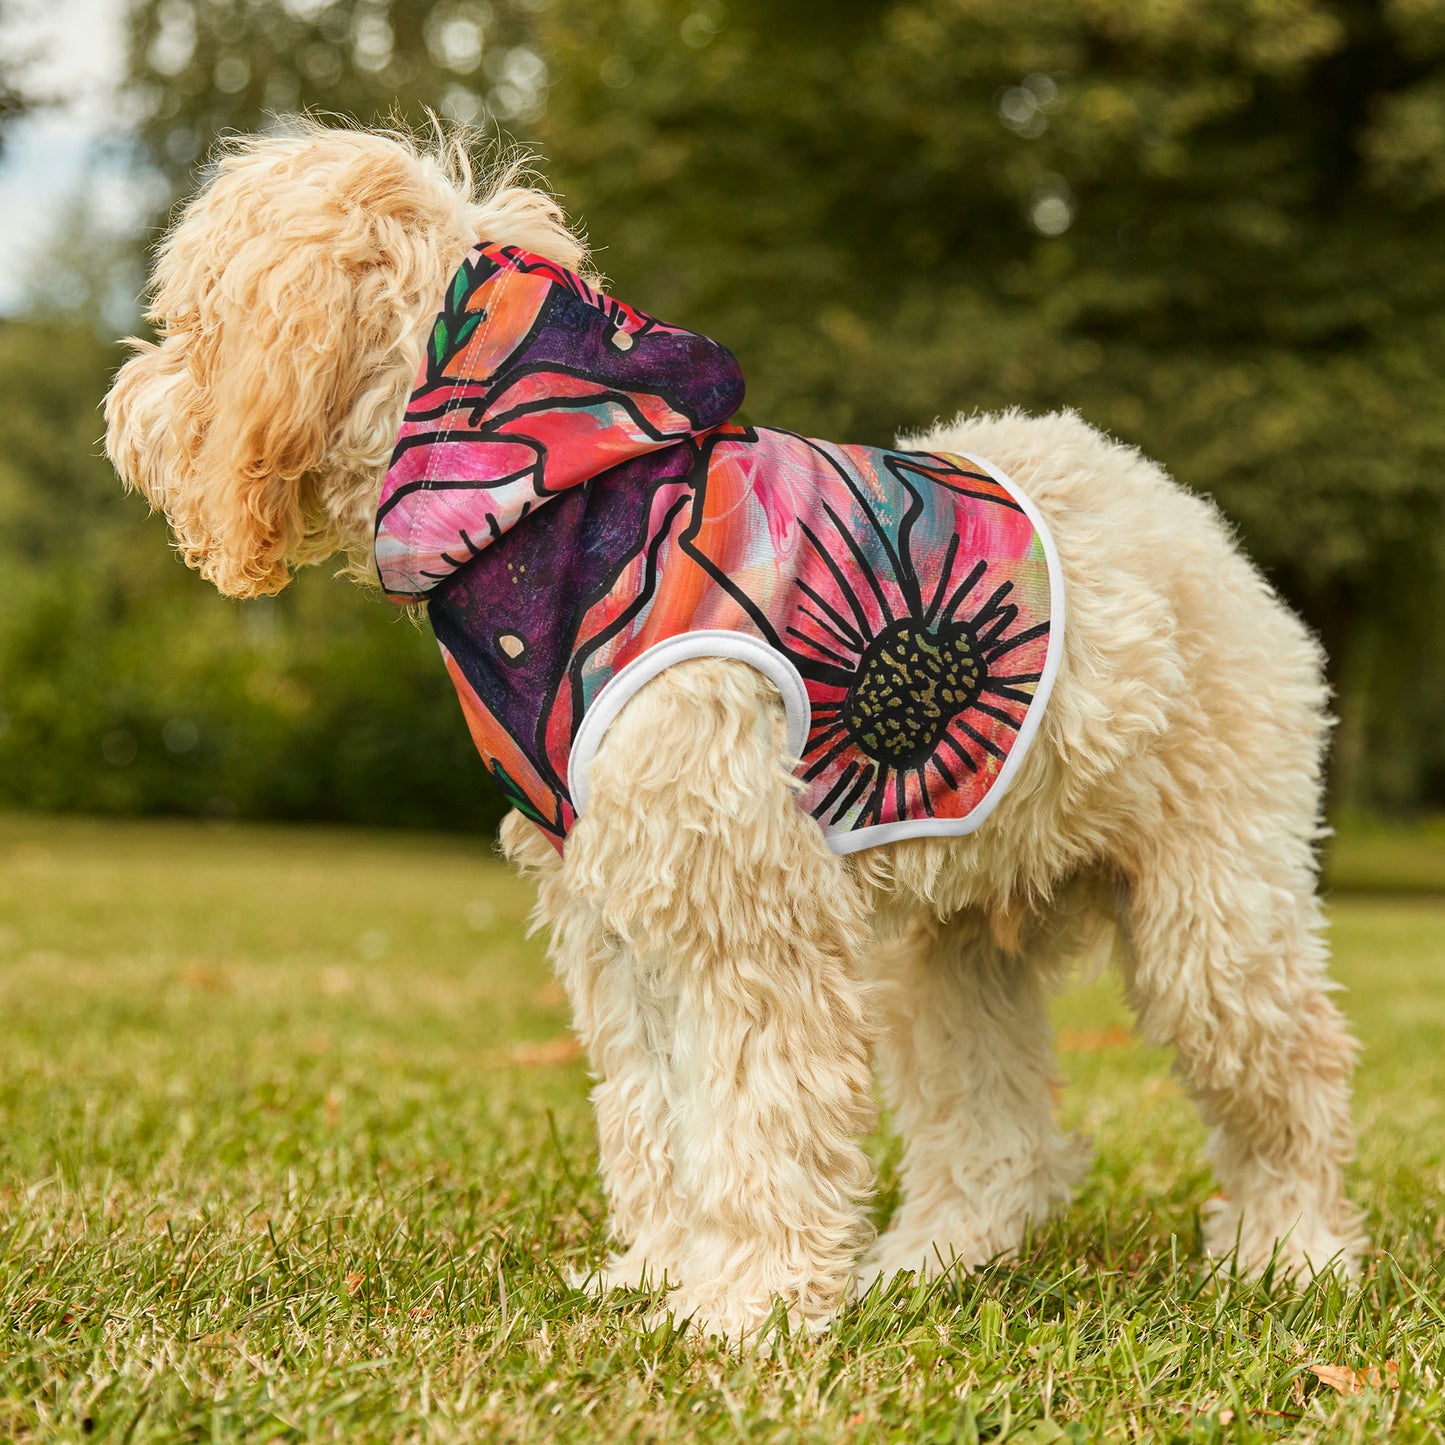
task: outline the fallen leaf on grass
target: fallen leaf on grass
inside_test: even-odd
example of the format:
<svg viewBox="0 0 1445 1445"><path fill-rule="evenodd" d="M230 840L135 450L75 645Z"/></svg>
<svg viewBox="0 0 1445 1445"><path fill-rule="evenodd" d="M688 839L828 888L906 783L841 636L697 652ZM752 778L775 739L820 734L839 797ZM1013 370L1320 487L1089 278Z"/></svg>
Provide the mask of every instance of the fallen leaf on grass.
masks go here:
<svg viewBox="0 0 1445 1445"><path fill-rule="evenodd" d="M503 1062L524 1067L533 1067L557 1065L569 1063L582 1056L581 1044L570 1034L554 1039L540 1042L519 1044L505 1051L502 1055Z"/></svg>
<svg viewBox="0 0 1445 1445"><path fill-rule="evenodd" d="M345 1286L347 1294L353 1297L360 1291L366 1277L361 1273L349 1273L345 1278Z"/></svg>
<svg viewBox="0 0 1445 1445"><path fill-rule="evenodd" d="M1350 1367L1314 1364L1309 1367L1313 1374L1325 1385L1343 1395L1360 1395L1368 1388L1378 1388L1399 1389L1398 1361L1386 1361L1383 1372L1379 1368L1355 1369Z"/></svg>
<svg viewBox="0 0 1445 1445"><path fill-rule="evenodd" d="M182 983L189 987L214 992L223 993L231 991L231 983L224 973L203 962L193 960L186 963L180 975Z"/></svg>
<svg viewBox="0 0 1445 1445"><path fill-rule="evenodd" d="M1100 1030L1062 1030L1057 1036L1057 1047L1064 1052L1102 1051L1128 1047L1136 1042L1136 1037L1129 1031L1118 1026Z"/></svg>

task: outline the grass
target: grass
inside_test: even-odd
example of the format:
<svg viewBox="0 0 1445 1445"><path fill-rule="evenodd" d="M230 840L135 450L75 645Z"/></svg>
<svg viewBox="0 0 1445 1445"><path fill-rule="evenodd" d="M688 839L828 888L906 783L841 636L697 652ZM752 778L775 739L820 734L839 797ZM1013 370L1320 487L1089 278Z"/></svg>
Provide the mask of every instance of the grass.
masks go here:
<svg viewBox="0 0 1445 1445"><path fill-rule="evenodd" d="M1354 816L1342 823L1329 849L1326 885L1343 892L1394 895L1445 895L1445 816L1432 816L1405 823Z"/></svg>
<svg viewBox="0 0 1445 1445"><path fill-rule="evenodd" d="M1377 1243L1361 1286L1271 1290L1217 1280L1198 1260L1198 1207L1211 1190L1199 1127L1160 1055L1133 1043L1116 990L1101 982L1059 1000L1067 1120L1093 1135L1099 1158L1074 1207L1036 1234L1017 1266L865 1300L821 1340L781 1342L773 1358L740 1357L643 1324L644 1296L595 1302L567 1285L567 1271L603 1248L585 1075L566 1043L566 1004L521 928L529 897L478 844L401 835L0 818L0 1440L686 1440L690 1441L1445 1440L1445 1347L1440 1200L1445 1187L1445 900L1337 897L1331 905L1339 970L1365 1049L1357 1087L1361 1145L1353 1182ZM1313 1364L1380 1371L1381 1386L1344 1396L1319 1381ZM885 1204L894 1155L880 1142Z"/></svg>

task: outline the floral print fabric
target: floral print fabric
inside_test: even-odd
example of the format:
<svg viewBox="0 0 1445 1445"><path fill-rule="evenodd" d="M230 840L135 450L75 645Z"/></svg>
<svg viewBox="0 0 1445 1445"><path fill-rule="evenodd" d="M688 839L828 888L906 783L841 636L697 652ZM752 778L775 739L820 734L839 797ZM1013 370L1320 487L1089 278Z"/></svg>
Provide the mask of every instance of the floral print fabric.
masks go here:
<svg viewBox="0 0 1445 1445"><path fill-rule="evenodd" d="M594 738L585 720L610 715L651 672L649 660L714 653L751 658L782 683L805 806L840 853L900 836L968 832L986 817L1029 744L1057 664L1062 616L1053 548L1032 506L991 466L968 458L833 444L729 422L744 394L737 362L716 342L659 322L594 290L570 272L512 247L476 248L453 279L407 412L378 510L377 559L384 590L399 603L424 599L478 750L504 793L561 847L581 802Z"/></svg>

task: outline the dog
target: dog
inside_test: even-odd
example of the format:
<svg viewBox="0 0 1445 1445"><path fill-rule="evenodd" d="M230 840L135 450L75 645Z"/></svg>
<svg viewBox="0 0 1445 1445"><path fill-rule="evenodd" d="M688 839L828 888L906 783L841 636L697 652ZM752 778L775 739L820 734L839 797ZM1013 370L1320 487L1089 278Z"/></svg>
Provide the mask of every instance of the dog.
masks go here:
<svg viewBox="0 0 1445 1445"><path fill-rule="evenodd" d="M136 341L106 400L107 450L121 478L166 515L184 561L233 598L279 592L297 567L339 556L350 576L407 604L426 595L474 735L515 807L502 825L502 851L537 883L538 911L590 1065L613 1252L589 1277L593 1289L660 1284L671 1316L729 1341L758 1335L781 1303L794 1327L818 1329L873 1282L1005 1260L1071 1194L1087 1155L1054 1121L1048 995L1073 963L1109 937L1144 1039L1170 1048L1207 1125L1222 1198L1205 1214L1204 1247L1249 1274L1354 1273L1366 1240L1342 1184L1352 1147L1349 1089L1355 1046L1332 997L1316 882L1327 696L1318 644L1240 552L1216 509L1071 413L963 415L881 453L759 432L727 420L738 395L683 382L731 358L685 350L709 342L612 301L586 271L586 251L554 201L513 166L479 184L460 141L307 124L229 143L157 252L149 312L157 340ZM974 488L1023 540L985 561L1013 570L948 632L940 600L962 558L926 549L911 586L931 611L873 637L839 600L809 601L818 629L779 665L775 622L703 543L665 518L634 557L673 556L707 582L665 667L633 670L576 767L577 737L536 736L513 759L506 666L535 645L507 618L545 590L516 570L524 543L543 575L553 542L576 564L591 543L578 517L637 471L656 492L658 457L709 455L705 470L795 457L794 442L855 501L877 479L930 506ZM464 354L470 387L501 357L544 344L536 319L588 333L552 370L587 393L514 437L536 466L485 462L460 513L437 490L438 435L406 475L406 439L426 431L428 390ZM849 818L829 815L802 776L811 707L854 751ZM875 1057L883 1095L904 1144L897 1215L876 1239L869 1224ZM987 775L904 766L908 747L936 742L985 683L999 686L971 757ZM536 699L521 667L516 695L589 724L585 667L606 649L566 636L571 697ZM790 587L851 554L873 514L826 505L838 524ZM581 478L548 473L581 413L608 438ZM1033 662L1006 670L994 651L1032 616ZM554 576L548 636L579 624ZM739 650L687 650L699 630L742 637ZM466 627L497 607L493 654ZM496 574L466 607L455 590L490 566ZM805 479L789 529L825 494ZM938 804L933 830L887 827ZM900 706L886 737L864 723ZM607 686L627 674L622 654L608 658ZM478 405L461 430L492 425Z"/></svg>

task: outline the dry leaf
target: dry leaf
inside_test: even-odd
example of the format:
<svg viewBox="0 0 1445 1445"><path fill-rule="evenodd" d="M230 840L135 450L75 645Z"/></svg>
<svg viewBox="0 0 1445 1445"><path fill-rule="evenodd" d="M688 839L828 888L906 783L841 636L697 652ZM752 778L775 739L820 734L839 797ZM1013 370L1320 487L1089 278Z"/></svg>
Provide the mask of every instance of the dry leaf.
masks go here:
<svg viewBox="0 0 1445 1445"><path fill-rule="evenodd" d="M549 1066L570 1063L583 1055L580 1043L572 1035L565 1035L554 1039L537 1043L519 1044L506 1051L504 1058L506 1062L525 1067Z"/></svg>
<svg viewBox="0 0 1445 1445"><path fill-rule="evenodd" d="M366 1277L361 1273L349 1273L345 1278L345 1287L349 1296L354 1296L360 1291Z"/></svg>
<svg viewBox="0 0 1445 1445"><path fill-rule="evenodd" d="M1309 1366L1313 1374L1325 1385L1343 1395L1359 1395L1369 1388L1399 1389L1398 1362L1392 1360L1385 1363L1383 1374L1379 1368L1355 1369L1350 1367L1316 1364Z"/></svg>
<svg viewBox="0 0 1445 1445"><path fill-rule="evenodd" d="M231 987L230 982L223 973L200 961L193 960L186 963L181 972L181 982L189 987L216 992L229 992Z"/></svg>
<svg viewBox="0 0 1445 1445"><path fill-rule="evenodd" d="M1083 1031L1065 1030L1059 1032L1056 1039L1058 1050L1065 1052L1083 1052L1104 1051L1128 1047L1138 1041L1131 1032L1119 1027L1111 1027L1107 1029Z"/></svg>

